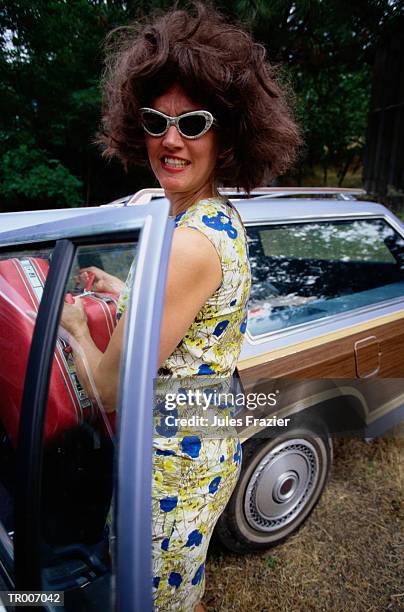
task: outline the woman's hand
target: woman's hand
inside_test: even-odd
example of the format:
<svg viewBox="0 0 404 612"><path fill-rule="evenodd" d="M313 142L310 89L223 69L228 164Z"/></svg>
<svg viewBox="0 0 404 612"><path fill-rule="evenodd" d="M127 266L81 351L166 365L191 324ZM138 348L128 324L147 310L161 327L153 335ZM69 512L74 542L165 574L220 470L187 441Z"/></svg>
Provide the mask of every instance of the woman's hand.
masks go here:
<svg viewBox="0 0 404 612"><path fill-rule="evenodd" d="M81 268L77 276L76 275L77 282L84 286L85 286L93 274L95 276L90 290L97 292L103 292L120 294L124 286L124 282L116 277L95 266L89 266L91 267Z"/></svg>
<svg viewBox="0 0 404 612"><path fill-rule="evenodd" d="M64 302L64 305L60 323L63 328L72 336L77 339L88 333L87 317L84 308L82 300L79 298L73 298L75 302L71 303Z"/></svg>

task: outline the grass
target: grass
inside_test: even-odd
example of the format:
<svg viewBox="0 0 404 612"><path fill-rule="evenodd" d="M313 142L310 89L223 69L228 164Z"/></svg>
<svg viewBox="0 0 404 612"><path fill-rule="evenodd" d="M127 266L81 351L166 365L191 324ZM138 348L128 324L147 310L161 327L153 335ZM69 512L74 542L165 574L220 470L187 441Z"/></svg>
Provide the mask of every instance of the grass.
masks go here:
<svg viewBox="0 0 404 612"><path fill-rule="evenodd" d="M335 168L329 168L327 175L327 184L324 186L323 172L320 166L316 166L303 177L301 187L337 187L339 179ZM385 204L395 214L404 222L404 204L402 191L393 190L388 187L388 196L384 197L374 195L360 196L359 199L368 199ZM347 173L341 186L344 188L357 188L364 189L363 178L363 167L359 166L355 173L350 169ZM297 179L293 174L288 177L281 178L281 185L292 187L297 186ZM391 204L391 196L399 196L395 204Z"/></svg>
<svg viewBox="0 0 404 612"><path fill-rule="evenodd" d="M324 185L323 169L319 166L316 166L310 173L303 177L302 186L307 187L337 187L339 179L336 168L329 168L327 174L327 184ZM350 170L347 173L341 186L344 188L363 188L363 178L362 180L363 169L361 165L355 173ZM294 177L292 180L297 181Z"/></svg>
<svg viewBox="0 0 404 612"><path fill-rule="evenodd" d="M283 544L264 553L240 556L213 550L208 557L206 588L204 603L209 612L243 611L256 612L349 612L404 611L404 540L403 536L404 516L404 428L400 428L395 438L378 438L369 443L358 439L339 439L335 441L333 469L329 483L318 505L305 525Z"/></svg>

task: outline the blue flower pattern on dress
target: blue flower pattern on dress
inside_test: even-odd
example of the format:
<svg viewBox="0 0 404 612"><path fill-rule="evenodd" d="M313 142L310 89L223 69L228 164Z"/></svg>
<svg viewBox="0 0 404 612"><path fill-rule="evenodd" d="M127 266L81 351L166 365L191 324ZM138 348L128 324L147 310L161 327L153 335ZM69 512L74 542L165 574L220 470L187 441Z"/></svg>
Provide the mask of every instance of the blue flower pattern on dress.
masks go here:
<svg viewBox="0 0 404 612"><path fill-rule="evenodd" d="M176 455L175 451L163 449L156 449L156 453L157 455L168 456L176 456Z"/></svg>
<svg viewBox="0 0 404 612"><path fill-rule="evenodd" d="M153 576L153 586L156 590L158 587L160 582L160 578L159 576L155 576L154 578Z"/></svg>
<svg viewBox="0 0 404 612"><path fill-rule="evenodd" d="M188 536L188 539L186 545L186 547L197 546L199 546L202 540L202 534L198 529L194 529Z"/></svg>
<svg viewBox="0 0 404 612"><path fill-rule="evenodd" d="M233 457L234 462L238 465L242 464L241 463L241 455L242 451L240 442L238 442L236 452Z"/></svg>
<svg viewBox="0 0 404 612"><path fill-rule="evenodd" d="M219 337L225 330L229 324L229 320L224 320L219 323L218 323L213 332L213 336L214 335L217 337Z"/></svg>
<svg viewBox="0 0 404 612"><path fill-rule="evenodd" d="M177 588L179 587L182 581L182 575L176 572L171 572L168 579L169 584L174 587Z"/></svg>
<svg viewBox="0 0 404 612"><path fill-rule="evenodd" d="M160 507L163 512L170 512L176 507L178 502L178 498L176 497L167 497L160 500Z"/></svg>
<svg viewBox="0 0 404 612"><path fill-rule="evenodd" d="M165 551L169 550L168 549L169 543L169 538L164 538L161 544L161 549Z"/></svg>
<svg viewBox="0 0 404 612"><path fill-rule="evenodd" d="M179 223L182 218L185 214L186 211L184 211L175 216L174 222L175 220L175 224L177 227Z"/></svg>
<svg viewBox="0 0 404 612"><path fill-rule="evenodd" d="M192 584L195 585L199 584L201 581L204 573L205 567L205 563L202 563L199 567L194 576L192 580Z"/></svg>
<svg viewBox="0 0 404 612"><path fill-rule="evenodd" d="M205 214L202 218L203 223L209 227L218 231L225 231L229 237L233 240L237 237L238 233L235 227L233 227L231 221L230 217L222 212L218 212L216 216L211 217Z"/></svg>
<svg viewBox="0 0 404 612"><path fill-rule="evenodd" d="M181 448L183 452L193 458L198 457L200 452L201 446L201 439L197 436L187 436L182 439L181 444Z"/></svg>
<svg viewBox="0 0 404 612"><path fill-rule="evenodd" d="M211 375L215 374L215 372L211 367L206 364L201 364L199 367L197 374L202 376Z"/></svg>
<svg viewBox="0 0 404 612"><path fill-rule="evenodd" d="M176 408L169 410L166 406L165 401L162 401L154 408L155 428L156 432L161 436L167 438L171 438L175 436L178 432L178 428L177 421L174 420L178 418L178 411ZM168 419L169 416L174 418Z"/></svg>
<svg viewBox="0 0 404 612"><path fill-rule="evenodd" d="M231 495L239 474L241 459L241 445L236 437L211 438L197 435L188 428L166 425L165 416L180 417L182 408L179 404L175 410L167 410L163 403L154 408L155 437L153 459L153 585L154 609L158 612L173 610L180 612L190 612L203 597L206 553L213 527ZM163 365L159 376L171 378L183 378L197 376L212 376L212 389L205 389L206 396L214 392L217 377L230 377L233 373L240 351L246 324L245 316L251 280L248 258L246 234L237 210L223 198L209 198L196 203L175 217L176 227L188 227L200 232L210 240L219 255L222 268L222 284L198 314L185 336ZM122 292L118 307L120 314L124 311L129 295L129 283L127 290Z"/></svg>
<svg viewBox="0 0 404 612"><path fill-rule="evenodd" d="M247 315L246 315L242 322L240 326L240 331L243 335L245 333L247 325Z"/></svg>
<svg viewBox="0 0 404 612"><path fill-rule="evenodd" d="M221 480L221 476L218 476L212 480L209 485L209 493L214 494L218 490L219 484Z"/></svg>

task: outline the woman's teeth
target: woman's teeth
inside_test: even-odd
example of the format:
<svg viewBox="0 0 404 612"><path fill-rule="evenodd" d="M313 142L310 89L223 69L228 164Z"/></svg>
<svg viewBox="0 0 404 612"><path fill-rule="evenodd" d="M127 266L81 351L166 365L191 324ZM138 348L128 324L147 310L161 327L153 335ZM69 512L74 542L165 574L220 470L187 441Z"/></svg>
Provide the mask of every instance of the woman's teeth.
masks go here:
<svg viewBox="0 0 404 612"><path fill-rule="evenodd" d="M163 158L163 163L166 165L173 167L184 167L188 165L190 161L177 159L166 157Z"/></svg>

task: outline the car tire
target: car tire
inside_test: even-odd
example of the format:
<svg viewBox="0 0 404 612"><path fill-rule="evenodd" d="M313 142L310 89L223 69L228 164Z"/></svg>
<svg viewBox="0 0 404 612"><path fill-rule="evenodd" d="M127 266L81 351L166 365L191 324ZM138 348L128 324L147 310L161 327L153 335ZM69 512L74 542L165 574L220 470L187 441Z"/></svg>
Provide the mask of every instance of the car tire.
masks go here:
<svg viewBox="0 0 404 612"><path fill-rule="evenodd" d="M221 544L230 551L238 553L247 553L264 550L281 542L300 527L308 517L319 500L326 484L332 462L332 440L323 426L317 425L299 427L270 439L261 439L253 438L243 443L243 459L240 477L227 506L216 526L216 536Z"/></svg>

